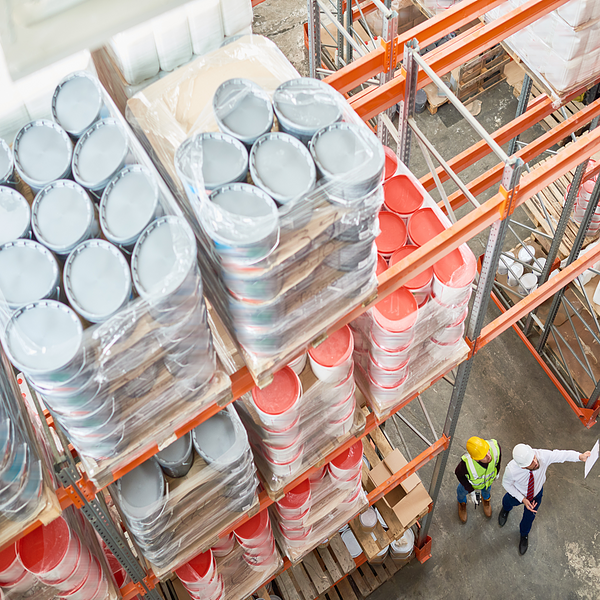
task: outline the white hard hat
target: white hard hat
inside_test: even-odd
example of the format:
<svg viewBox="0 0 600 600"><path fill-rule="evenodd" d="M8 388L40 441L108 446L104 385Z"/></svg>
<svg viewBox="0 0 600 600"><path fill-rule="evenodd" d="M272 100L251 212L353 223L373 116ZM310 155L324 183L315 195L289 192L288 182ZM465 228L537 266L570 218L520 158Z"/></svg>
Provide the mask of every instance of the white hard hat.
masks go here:
<svg viewBox="0 0 600 600"><path fill-rule="evenodd" d="M513 449L513 458L519 467L524 468L529 466L532 462L534 460L535 454L533 450L529 445L525 444L517 444Z"/></svg>

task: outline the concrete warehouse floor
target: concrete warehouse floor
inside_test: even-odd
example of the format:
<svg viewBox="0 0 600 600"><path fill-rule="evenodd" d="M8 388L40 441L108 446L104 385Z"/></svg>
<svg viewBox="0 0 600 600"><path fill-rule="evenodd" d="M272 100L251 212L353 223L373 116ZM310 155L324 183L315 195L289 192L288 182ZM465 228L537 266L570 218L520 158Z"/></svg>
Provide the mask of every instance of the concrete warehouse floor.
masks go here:
<svg viewBox="0 0 600 600"><path fill-rule="evenodd" d="M492 487L493 518L489 521L470 504L467 525L461 525L457 515L455 467L464 451L466 440L472 435L497 438L503 449L503 470L510 458L513 445L524 441L534 447L585 450L590 449L598 437L600 425L585 429L546 375L513 331L509 330L477 354L430 531L433 541L432 558L423 565L414 560L371 595L370 600L393 600L400 598L503 600L507 598L530 599L595 600L600 597L600 523L597 498L600 494L600 466L596 466L587 479L583 480L583 463L556 465L549 468L542 506L531 531L529 550L522 558L518 553L518 526L523 508L515 508L503 530L498 527L497 517L503 492L500 479ZM306 3L302 0L267 0L255 9L254 31L272 38L302 74L307 74L307 61L303 40L302 24L306 19ZM445 158L450 158L479 139L448 103L432 116L426 111L418 117L419 125ZM515 117L516 101L508 84L502 83L480 97L483 106L478 119L490 133ZM438 435L442 430L452 387L443 380L422 394ZM428 437L432 436L418 404L414 402L401 413ZM463 181L468 181L498 162L495 157L489 157L462 173ZM400 429L414 458L426 445L401 424ZM413 145L410 169L419 177L427 171L417 146ZM398 420L389 420L384 427L391 439L404 453L406 449L398 433ZM487 232L470 243L476 255L483 253L487 237ZM419 472L427 487L433 468L433 461ZM520 138L529 142L542 133L537 125ZM499 314L492 304L487 315L490 321ZM515 239L511 235L505 245L506 249L514 247ZM484 202L495 188L478 199Z"/></svg>

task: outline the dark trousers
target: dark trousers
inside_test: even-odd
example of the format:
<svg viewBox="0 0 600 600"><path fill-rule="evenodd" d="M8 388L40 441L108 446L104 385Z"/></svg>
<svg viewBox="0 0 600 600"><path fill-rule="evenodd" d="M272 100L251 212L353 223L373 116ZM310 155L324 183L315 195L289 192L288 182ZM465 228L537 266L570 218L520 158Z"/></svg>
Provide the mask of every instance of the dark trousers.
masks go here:
<svg viewBox="0 0 600 600"><path fill-rule="evenodd" d="M520 525L520 532L521 536L527 536L529 533L536 515L525 507L523 509L524 513ZM509 512L516 506L517 506L523 503L515 499L511 494L506 493L502 500L503 509ZM541 504L543 493L543 488L534 498L534 500L537 504L534 510L538 511Z"/></svg>

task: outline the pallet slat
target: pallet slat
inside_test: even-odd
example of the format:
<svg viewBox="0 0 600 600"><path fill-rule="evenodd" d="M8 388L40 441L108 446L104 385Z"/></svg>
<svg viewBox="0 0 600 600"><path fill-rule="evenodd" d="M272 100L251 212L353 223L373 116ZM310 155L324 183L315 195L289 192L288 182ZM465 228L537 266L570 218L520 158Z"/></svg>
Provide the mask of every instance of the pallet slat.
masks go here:
<svg viewBox="0 0 600 600"><path fill-rule="evenodd" d="M312 583L319 594L321 594L332 586L334 582L322 568L314 553L309 553L303 560L303 565Z"/></svg>

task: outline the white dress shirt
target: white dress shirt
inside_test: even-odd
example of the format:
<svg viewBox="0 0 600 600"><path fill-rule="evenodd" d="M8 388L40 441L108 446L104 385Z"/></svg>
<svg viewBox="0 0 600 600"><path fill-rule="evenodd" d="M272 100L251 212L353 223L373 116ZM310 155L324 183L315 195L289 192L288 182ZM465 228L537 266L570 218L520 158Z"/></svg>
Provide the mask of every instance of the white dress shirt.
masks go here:
<svg viewBox="0 0 600 600"><path fill-rule="evenodd" d="M515 461L511 460L506 467L503 477L502 484L505 490L516 499L521 502L527 497L527 492L530 472L533 472L534 478L534 497L540 492L546 480L546 470L552 463L579 462L580 452L569 450L556 450L534 449L534 453L538 460L539 466L538 470L530 471L529 469L519 467Z"/></svg>

